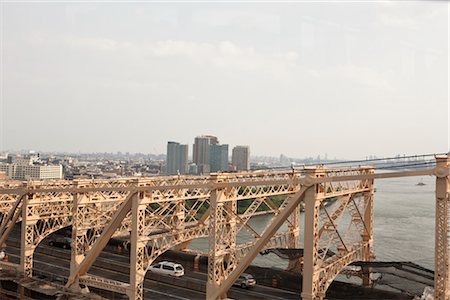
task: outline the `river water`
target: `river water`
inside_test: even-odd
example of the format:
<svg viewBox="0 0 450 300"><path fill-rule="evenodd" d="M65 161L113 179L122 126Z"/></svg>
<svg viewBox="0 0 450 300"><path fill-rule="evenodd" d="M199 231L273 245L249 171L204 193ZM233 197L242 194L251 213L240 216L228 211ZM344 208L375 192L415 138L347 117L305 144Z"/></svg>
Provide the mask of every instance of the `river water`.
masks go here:
<svg viewBox="0 0 450 300"><path fill-rule="evenodd" d="M430 269L434 269L434 249L435 177L428 176L424 177L412 177L389 179L378 179L375 183L376 191L374 201L374 248L377 261L410 261ZM266 267L287 268L288 261L278 258L274 253L262 256L258 255L252 264ZM249 221L249 225L261 232L272 217L271 215L256 216ZM208 247L208 239L198 239L191 242L190 248L206 251ZM238 243L249 240L249 235L242 233L238 238ZM421 186L416 184L420 181L426 184ZM303 212L301 218L301 225L303 228ZM281 230L285 230L284 226Z"/></svg>

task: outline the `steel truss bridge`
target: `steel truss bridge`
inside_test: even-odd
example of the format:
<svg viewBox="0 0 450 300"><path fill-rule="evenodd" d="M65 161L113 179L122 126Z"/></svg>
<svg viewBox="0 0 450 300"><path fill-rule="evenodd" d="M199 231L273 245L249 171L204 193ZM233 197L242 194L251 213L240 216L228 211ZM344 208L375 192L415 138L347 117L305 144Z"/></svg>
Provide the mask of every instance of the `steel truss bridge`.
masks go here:
<svg viewBox="0 0 450 300"><path fill-rule="evenodd" d="M41 241L54 232L68 226L72 226L72 242L70 275L66 287L76 291L81 284L126 294L131 299L143 299L143 283L147 267L163 252L172 248L185 249L191 240L203 237L209 238L207 299L222 299L237 278L248 266L261 250L272 248L303 248L303 257L296 265L301 269L303 278L301 299L323 299L330 284L345 267L353 262L373 260L373 221L374 179L431 175L436 176L435 299L449 299L450 292L449 255L449 231L450 159L446 156L438 156L434 168L399 172L377 173L373 167L329 168L322 166L308 167L303 170L238 173L221 173L208 176L180 176L111 180L39 181L20 182L12 181L0 181L0 246L4 244L16 223L21 222L21 259L19 264L0 262L3 268L14 268L25 277L33 277L33 253ZM130 236L130 282L122 282L91 275L87 271L113 235L126 234ZM261 234L248 222L262 207L271 212L272 218ZM250 242L238 243L237 235L242 231L253 238ZM363 284L371 285L371 273L363 268ZM329 198L337 199L334 206L325 207ZM304 206L304 224L300 224L300 208Z"/></svg>

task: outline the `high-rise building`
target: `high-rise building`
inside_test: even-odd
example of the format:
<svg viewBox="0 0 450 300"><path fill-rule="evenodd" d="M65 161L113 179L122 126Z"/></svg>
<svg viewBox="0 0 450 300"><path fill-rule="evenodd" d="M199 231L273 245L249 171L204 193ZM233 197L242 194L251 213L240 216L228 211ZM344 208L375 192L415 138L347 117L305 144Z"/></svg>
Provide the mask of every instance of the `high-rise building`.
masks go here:
<svg viewBox="0 0 450 300"><path fill-rule="evenodd" d="M171 175L182 174L186 174L188 171L188 145L183 145L179 143L175 142L169 141L167 145L166 171L166 174Z"/></svg>
<svg viewBox="0 0 450 300"><path fill-rule="evenodd" d="M211 168L210 163L210 145L215 145L219 143L217 137L208 135L204 135L202 136L196 137L194 142L193 149L193 163L197 164L198 173L202 174L206 174L210 172Z"/></svg>
<svg viewBox="0 0 450 300"><path fill-rule="evenodd" d="M204 135L203 137L209 138L209 141L210 145L214 145L219 144L219 141L217 137L210 135Z"/></svg>
<svg viewBox="0 0 450 300"><path fill-rule="evenodd" d="M210 171L213 172L224 171L228 171L228 153L229 153L227 144L221 145L217 144L213 144L209 146L210 156Z"/></svg>
<svg viewBox="0 0 450 300"><path fill-rule="evenodd" d="M232 153L232 164L236 169L238 171L246 171L250 169L250 153L249 146L237 146L233 148Z"/></svg>
<svg viewBox="0 0 450 300"><path fill-rule="evenodd" d="M198 173L198 169L196 164L194 163L192 163L188 165L188 174L193 175L199 174Z"/></svg>

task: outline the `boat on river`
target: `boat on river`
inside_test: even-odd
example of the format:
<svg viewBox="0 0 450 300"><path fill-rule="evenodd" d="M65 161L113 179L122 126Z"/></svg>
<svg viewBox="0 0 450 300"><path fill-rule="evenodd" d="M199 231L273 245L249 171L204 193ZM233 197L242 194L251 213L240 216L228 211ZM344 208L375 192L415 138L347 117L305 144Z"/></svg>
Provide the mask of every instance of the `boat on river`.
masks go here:
<svg viewBox="0 0 450 300"><path fill-rule="evenodd" d="M424 184L422 179L415 185L419 186L423 186L426 185L425 182Z"/></svg>

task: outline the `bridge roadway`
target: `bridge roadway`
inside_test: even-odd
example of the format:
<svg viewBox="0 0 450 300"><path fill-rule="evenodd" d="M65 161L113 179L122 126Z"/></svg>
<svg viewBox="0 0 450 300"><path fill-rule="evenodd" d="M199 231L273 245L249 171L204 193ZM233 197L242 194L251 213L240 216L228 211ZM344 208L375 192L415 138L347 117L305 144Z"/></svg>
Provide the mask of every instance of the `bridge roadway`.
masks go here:
<svg viewBox="0 0 450 300"><path fill-rule="evenodd" d="M198 299L205 299L206 294L205 291L207 279L207 274L198 272L193 272L187 268L185 276L181 278L175 278L152 274L148 271L144 283L144 295L145 299L177 299L181 300ZM70 249L64 249L50 246L47 240L42 242L35 253L34 266L34 276L44 280L47 280L63 286L69 276L70 270ZM119 253L110 247L106 247L100 255L90 270L90 274L125 282L129 281L129 256L125 253ZM255 288L247 290L236 287L232 288L228 294L230 298L239 299L254 299L258 300L271 299L279 300L286 299L298 299L298 293L257 285ZM9 257L9 261L13 263L19 263L20 257L20 231L17 225L9 237L7 244L7 252ZM187 288L177 284L177 281L191 282L191 288ZM118 294L110 295L115 299L128 299L125 295Z"/></svg>

